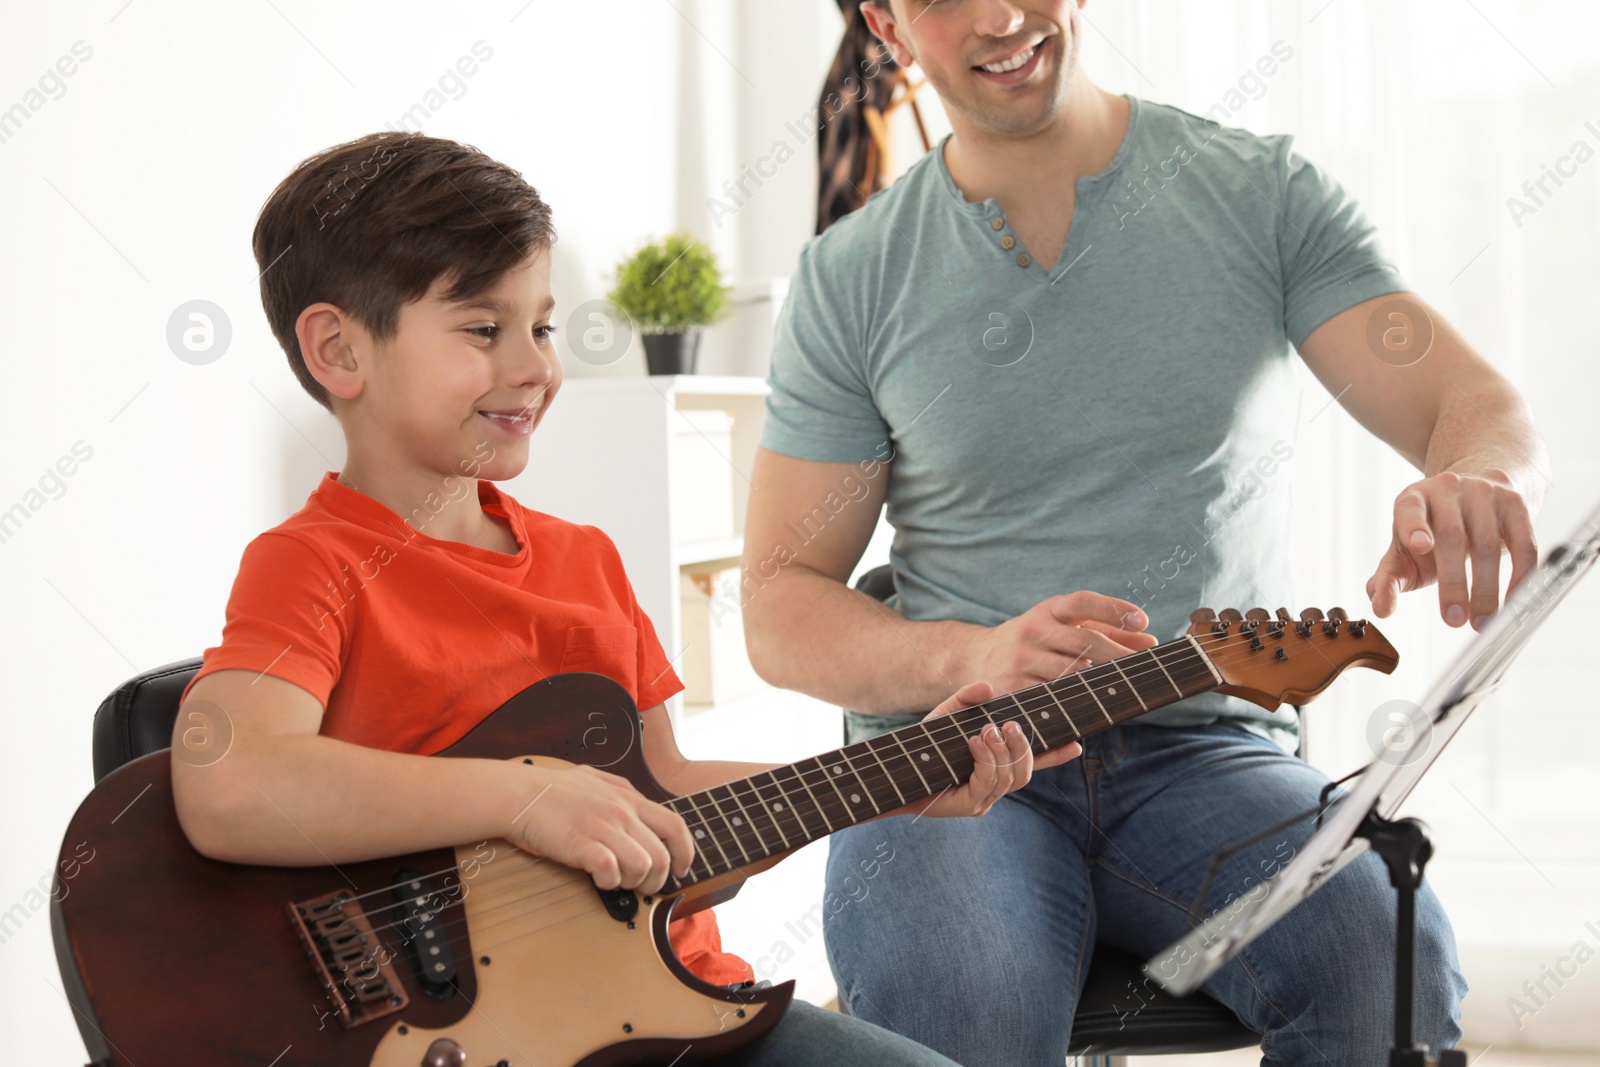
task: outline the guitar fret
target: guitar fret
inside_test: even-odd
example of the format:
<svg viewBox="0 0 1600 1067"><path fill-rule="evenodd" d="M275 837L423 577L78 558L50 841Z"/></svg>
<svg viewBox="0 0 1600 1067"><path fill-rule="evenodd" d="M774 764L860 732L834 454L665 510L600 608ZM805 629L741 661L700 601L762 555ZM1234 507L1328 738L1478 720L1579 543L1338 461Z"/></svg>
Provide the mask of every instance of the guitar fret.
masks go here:
<svg viewBox="0 0 1600 1067"><path fill-rule="evenodd" d="M907 803L905 796L900 790L887 766L876 752L872 744L873 739L869 738L865 743L868 751L874 758L883 770L885 776L899 799L901 807Z"/></svg>
<svg viewBox="0 0 1600 1067"><path fill-rule="evenodd" d="M1082 684L1102 713L1106 719L1108 725L1115 725L1115 720L1095 693L1093 688L1087 681L1084 676L1084 672L1078 672L1075 677Z"/></svg>
<svg viewBox="0 0 1600 1067"><path fill-rule="evenodd" d="M1151 649L1148 654L1153 658L1167 680L1177 693L1180 699L1185 696L1182 688L1178 685L1159 658L1158 652L1160 645L1155 648Z"/></svg>
<svg viewBox="0 0 1600 1067"><path fill-rule="evenodd" d="M1117 660L1111 660L1110 665L1116 669L1132 691L1135 699L1139 704L1142 710L1148 710L1148 706L1145 703L1130 679Z"/></svg>
<svg viewBox="0 0 1600 1067"><path fill-rule="evenodd" d="M796 763L797 776L805 789L829 833L833 833L837 829L828 818L822 804L812 789L810 783L806 781L804 772L798 769L801 765ZM821 764L819 759L813 759L808 762L814 763L820 768Z"/></svg>
<svg viewBox="0 0 1600 1067"><path fill-rule="evenodd" d="M733 843L738 847L746 863L750 863L750 857L729 821L727 814L723 810L714 794L715 786L705 791L704 794L722 819L724 824L733 839Z"/></svg>
<svg viewBox="0 0 1600 1067"><path fill-rule="evenodd" d="M901 730L892 731L890 736L894 738L922 783L925 790L931 795L932 790L930 785L918 766L918 760L913 758L912 754L900 736ZM924 759L927 753L923 753Z"/></svg>
<svg viewBox="0 0 1600 1067"><path fill-rule="evenodd" d="M960 777L951 765L948 758L932 734L925 722L919 724L927 735L929 740L945 765L951 776L951 786L960 781Z"/></svg>
<svg viewBox="0 0 1600 1067"><path fill-rule="evenodd" d="M758 799L762 799L771 815L773 826L779 835L786 851L792 847L788 837L779 822L778 813L789 810L787 796L773 773L769 771L767 776L783 800L777 802L776 807L760 795L758 787L754 787L757 792Z"/></svg>
<svg viewBox="0 0 1600 1067"><path fill-rule="evenodd" d="M726 869L731 870L735 867L723 848L718 834L710 826L698 804L692 794L682 798L688 801L695 811L697 819L700 824L700 831L695 836L697 841L709 836L712 842L722 856ZM714 873L709 856L707 857L708 877ZM697 843L697 851L702 851Z"/></svg>
<svg viewBox="0 0 1600 1067"><path fill-rule="evenodd" d="M1023 719L1033 731L1036 738L1042 749L1047 749L1050 747L1037 727L1027 713L1021 702L1015 694L1011 694L1011 698L1016 705Z"/></svg>
<svg viewBox="0 0 1600 1067"><path fill-rule="evenodd" d="M977 710L981 711L990 724L995 725L998 731L1000 724L995 722L994 718L990 713L987 703L981 703L975 706Z"/></svg>
<svg viewBox="0 0 1600 1067"><path fill-rule="evenodd" d="M694 870L694 864L697 860L705 867L707 879L714 876L714 870L705 853L699 847L695 847L694 854L688 874L692 877ZM679 800L689 800L685 797L680 797L668 802L667 806L683 817L690 828L692 835L695 825L699 820L698 813L686 813L678 810L676 806ZM681 885L681 881L673 875L672 881ZM690 807L693 808L693 802L689 801Z"/></svg>
<svg viewBox="0 0 1600 1067"><path fill-rule="evenodd" d="M794 778L786 788L787 793L796 783L801 787L798 793L791 793L791 810L801 827L802 835L807 841L829 834L832 830L824 813L800 771L798 763L789 768L794 774ZM794 805L796 796L800 802L809 803L811 811L807 812L802 808Z"/></svg>
<svg viewBox="0 0 1600 1067"><path fill-rule="evenodd" d="M1076 738L1080 739L1083 735L1069 712L1057 696L1055 683L1046 683L1045 690L1073 731ZM1049 712L1042 713L1047 717Z"/></svg>
<svg viewBox="0 0 1600 1067"><path fill-rule="evenodd" d="M1219 674L1203 647L1190 636L1142 652L1003 695L930 721L920 721L921 739L907 727L866 739L828 753L668 801L690 826L696 841L694 862L684 878L670 877L667 884L678 887L725 874L908 803L957 787L974 770L969 733L1016 721L1039 752L1094 733L1157 707L1216 687ZM928 771L936 752L946 777ZM1153 686L1149 699L1140 689L1140 682ZM1124 684L1131 690L1131 699L1117 690ZM829 784L821 786L813 779L819 775ZM916 780L904 773L908 764Z"/></svg>
<svg viewBox="0 0 1600 1067"><path fill-rule="evenodd" d="M737 796L737 790L733 787L738 783L729 783L725 786L734 802L739 808L744 818L748 823L759 847L762 852L769 852L770 848L762 837L757 823L750 815L742 800ZM737 826L739 817L735 816L735 824Z"/></svg>
<svg viewBox="0 0 1600 1067"><path fill-rule="evenodd" d="M859 771L855 769L848 753L848 749L841 749L837 752L843 759L845 768L855 777L858 786L872 804L875 814L881 814L882 810L872 792L866 785ZM852 793L852 805L846 809L853 813L855 805L859 805L860 801L858 794Z"/></svg>
<svg viewBox="0 0 1600 1067"><path fill-rule="evenodd" d="M773 769L768 773L784 798L785 804L783 810L793 822L795 829L795 837L804 844L826 833L825 829L820 826L814 827L807 822L808 816L797 804L795 796L777 775L779 770L787 771L794 775L794 781L801 781L795 765ZM815 800L811 800L812 808L816 808ZM802 795L802 800L811 799ZM826 819L820 819L824 824Z"/></svg>

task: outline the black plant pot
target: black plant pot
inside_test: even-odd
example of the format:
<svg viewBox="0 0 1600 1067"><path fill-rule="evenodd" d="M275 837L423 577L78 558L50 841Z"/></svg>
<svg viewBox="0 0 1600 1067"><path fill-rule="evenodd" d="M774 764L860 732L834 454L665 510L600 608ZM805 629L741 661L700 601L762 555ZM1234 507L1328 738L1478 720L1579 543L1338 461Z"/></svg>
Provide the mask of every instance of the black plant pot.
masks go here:
<svg viewBox="0 0 1600 1067"><path fill-rule="evenodd" d="M695 374L701 332L697 329L670 333L643 334L648 375Z"/></svg>

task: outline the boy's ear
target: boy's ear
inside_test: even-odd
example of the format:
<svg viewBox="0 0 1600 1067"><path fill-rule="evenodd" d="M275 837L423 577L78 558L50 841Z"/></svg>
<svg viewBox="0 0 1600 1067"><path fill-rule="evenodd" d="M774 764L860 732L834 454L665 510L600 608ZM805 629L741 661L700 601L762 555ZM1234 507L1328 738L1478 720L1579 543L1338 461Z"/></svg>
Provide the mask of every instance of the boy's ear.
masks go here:
<svg viewBox="0 0 1600 1067"><path fill-rule="evenodd" d="M330 395L345 400L353 400L361 393L364 383L364 368L353 347L358 340L359 328L341 309L329 303L321 302L310 305L303 310L296 322L296 333L303 359L309 372Z"/></svg>

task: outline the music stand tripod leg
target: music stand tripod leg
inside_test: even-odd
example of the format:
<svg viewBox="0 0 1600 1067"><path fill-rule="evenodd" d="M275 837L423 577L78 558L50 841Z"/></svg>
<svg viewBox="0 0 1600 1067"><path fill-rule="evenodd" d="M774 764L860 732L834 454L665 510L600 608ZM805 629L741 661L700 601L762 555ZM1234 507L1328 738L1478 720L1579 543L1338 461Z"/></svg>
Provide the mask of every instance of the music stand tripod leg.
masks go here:
<svg viewBox="0 0 1600 1067"><path fill-rule="evenodd" d="M1355 833L1368 840L1372 848L1384 861L1397 895L1397 914L1394 1021L1395 1031L1389 1067L1467 1067L1467 1054L1461 1049L1440 1050L1436 1056L1430 1056L1428 1048L1414 1044L1416 899L1432 849L1424 824L1413 817L1390 821L1370 812Z"/></svg>

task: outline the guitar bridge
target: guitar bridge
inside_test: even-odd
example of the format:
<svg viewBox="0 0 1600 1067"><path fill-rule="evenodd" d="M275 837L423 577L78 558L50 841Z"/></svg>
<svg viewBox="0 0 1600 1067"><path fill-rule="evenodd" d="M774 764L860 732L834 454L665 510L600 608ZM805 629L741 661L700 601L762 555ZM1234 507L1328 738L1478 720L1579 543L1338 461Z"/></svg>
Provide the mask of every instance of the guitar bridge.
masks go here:
<svg viewBox="0 0 1600 1067"><path fill-rule="evenodd" d="M351 894L343 890L307 901L289 903L288 910L302 947L342 1026L349 1029L403 1009L409 1000L390 963L390 950L379 941L365 912L353 903Z"/></svg>

